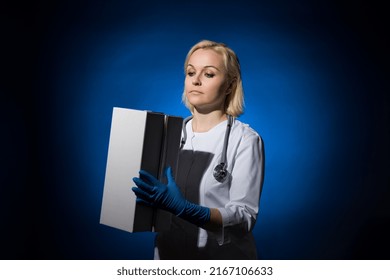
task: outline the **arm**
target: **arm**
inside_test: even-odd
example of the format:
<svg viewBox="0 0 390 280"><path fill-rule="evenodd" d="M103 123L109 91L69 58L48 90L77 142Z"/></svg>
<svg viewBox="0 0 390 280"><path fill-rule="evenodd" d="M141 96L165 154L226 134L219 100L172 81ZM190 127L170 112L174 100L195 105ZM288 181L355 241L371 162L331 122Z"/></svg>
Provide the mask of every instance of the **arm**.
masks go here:
<svg viewBox="0 0 390 280"><path fill-rule="evenodd" d="M229 227L239 227L245 231L250 231L253 229L259 209L259 204L264 176L264 156L263 143L261 139L257 134L250 133L243 136L235 153L231 173L231 185L229 191L229 200L223 208L218 208L221 213L224 228Z"/></svg>

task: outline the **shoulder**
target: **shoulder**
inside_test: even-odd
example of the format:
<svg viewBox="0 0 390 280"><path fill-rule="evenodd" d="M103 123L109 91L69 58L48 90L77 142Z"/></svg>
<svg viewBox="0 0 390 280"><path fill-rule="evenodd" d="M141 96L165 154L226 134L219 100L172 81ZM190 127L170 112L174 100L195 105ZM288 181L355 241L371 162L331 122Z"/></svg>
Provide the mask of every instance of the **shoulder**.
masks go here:
<svg viewBox="0 0 390 280"><path fill-rule="evenodd" d="M233 151L235 148L237 158L246 159L243 161L257 162L263 158L264 148L264 144L262 138L259 133L248 124L242 122L238 120L235 120L232 127L231 139L232 147Z"/></svg>
<svg viewBox="0 0 390 280"><path fill-rule="evenodd" d="M237 136L244 139L257 139L261 140L261 137L257 131L253 129L250 125L242 122L236 119L235 118L232 128L232 134L236 134L236 136Z"/></svg>
<svg viewBox="0 0 390 280"><path fill-rule="evenodd" d="M264 149L264 145L263 140L259 133L248 124L242 122L236 119L233 124L231 134L231 140L232 144L235 143L239 149L251 149L262 150Z"/></svg>

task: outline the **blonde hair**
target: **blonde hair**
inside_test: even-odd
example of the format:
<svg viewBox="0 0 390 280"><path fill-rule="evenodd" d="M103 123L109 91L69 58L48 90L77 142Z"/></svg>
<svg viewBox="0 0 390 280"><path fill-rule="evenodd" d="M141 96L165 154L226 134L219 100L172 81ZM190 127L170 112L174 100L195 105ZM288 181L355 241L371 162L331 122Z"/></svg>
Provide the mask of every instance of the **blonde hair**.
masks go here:
<svg viewBox="0 0 390 280"><path fill-rule="evenodd" d="M225 103L225 113L234 116L232 117L237 117L243 114L244 108L244 98L240 66L238 58L234 51L225 44L207 40L202 40L193 46L188 53L185 60L184 67L184 71L186 75L186 70L190 57L196 50L201 49L210 49L222 55L227 76L227 82L231 87L231 92L226 96ZM182 97L182 101L192 113L195 107L189 103L184 90Z"/></svg>

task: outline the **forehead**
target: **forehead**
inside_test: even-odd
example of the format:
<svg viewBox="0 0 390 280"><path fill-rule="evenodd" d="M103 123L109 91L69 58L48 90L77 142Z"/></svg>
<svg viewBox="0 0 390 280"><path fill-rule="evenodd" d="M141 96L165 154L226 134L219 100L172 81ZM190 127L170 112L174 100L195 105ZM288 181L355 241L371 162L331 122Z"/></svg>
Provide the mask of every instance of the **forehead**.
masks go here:
<svg viewBox="0 0 390 280"><path fill-rule="evenodd" d="M189 58L188 63L196 67L212 66L216 67L220 69L223 69L224 64L223 57L221 54L211 49L198 49L194 53L193 52Z"/></svg>

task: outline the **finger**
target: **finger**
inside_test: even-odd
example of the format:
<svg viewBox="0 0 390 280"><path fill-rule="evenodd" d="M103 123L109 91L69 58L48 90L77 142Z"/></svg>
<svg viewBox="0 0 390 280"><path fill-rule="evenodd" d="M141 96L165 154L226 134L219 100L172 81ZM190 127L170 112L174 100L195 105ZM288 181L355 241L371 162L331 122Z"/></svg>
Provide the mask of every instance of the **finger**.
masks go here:
<svg viewBox="0 0 390 280"><path fill-rule="evenodd" d="M147 201L137 197L136 202L150 207L154 207L153 203Z"/></svg>
<svg viewBox="0 0 390 280"><path fill-rule="evenodd" d="M134 183L140 188L146 192L151 193L153 193L154 189L154 186L149 185L148 183L141 179L136 177L134 177L133 180Z"/></svg>
<svg viewBox="0 0 390 280"><path fill-rule="evenodd" d="M152 185L158 185L160 183L159 180L148 172L144 170L140 170L139 172L140 176L141 179L145 181L145 180L151 184Z"/></svg>
<svg viewBox="0 0 390 280"><path fill-rule="evenodd" d="M174 178L172 174L172 170L170 166L166 168L166 176L168 181L168 185L172 185L174 182L175 184L175 182Z"/></svg>
<svg viewBox="0 0 390 280"><path fill-rule="evenodd" d="M132 190L134 192L138 199L139 198L140 198L144 200L150 201L152 200L152 196L148 193L144 191L138 187L137 189L137 187L133 187Z"/></svg>

